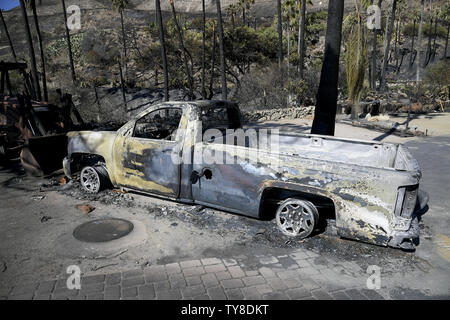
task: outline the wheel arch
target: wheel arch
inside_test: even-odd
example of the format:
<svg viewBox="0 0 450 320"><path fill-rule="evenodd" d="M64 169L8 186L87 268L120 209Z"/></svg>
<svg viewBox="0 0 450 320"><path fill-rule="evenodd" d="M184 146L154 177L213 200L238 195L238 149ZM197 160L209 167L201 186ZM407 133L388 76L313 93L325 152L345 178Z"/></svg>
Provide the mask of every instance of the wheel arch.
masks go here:
<svg viewBox="0 0 450 320"><path fill-rule="evenodd" d="M81 169L85 166L93 166L98 164L102 164L105 168L105 170L107 170L106 165L106 161L104 157L98 154L92 153L76 152L71 154L70 159L71 159L70 166L70 171L72 175L81 171Z"/></svg>
<svg viewBox="0 0 450 320"><path fill-rule="evenodd" d="M295 198L295 197L309 201L319 208L327 208L327 215L331 215L331 218L337 218L337 208L335 199L330 193L325 190L313 187L288 183L283 183L271 182L266 184L261 193L258 215L260 219L266 220L270 220L274 218L276 212L276 208L279 202L288 198Z"/></svg>

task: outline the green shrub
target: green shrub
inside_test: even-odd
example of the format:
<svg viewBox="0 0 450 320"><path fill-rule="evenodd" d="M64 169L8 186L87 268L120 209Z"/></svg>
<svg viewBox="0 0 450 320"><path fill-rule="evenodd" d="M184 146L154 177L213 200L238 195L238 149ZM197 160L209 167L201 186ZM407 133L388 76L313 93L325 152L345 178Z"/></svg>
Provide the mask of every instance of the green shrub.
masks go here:
<svg viewBox="0 0 450 320"><path fill-rule="evenodd" d="M413 23L408 23L410 24L405 25L403 29L403 33L405 36L412 37L413 35L418 36L419 23L416 23L415 28ZM434 36L434 31L435 27L434 24L430 27L430 24L423 24L423 35L428 36L430 35L430 30L431 28L431 35ZM439 25L438 25L436 29L436 33L438 37L445 39L447 36L447 29Z"/></svg>

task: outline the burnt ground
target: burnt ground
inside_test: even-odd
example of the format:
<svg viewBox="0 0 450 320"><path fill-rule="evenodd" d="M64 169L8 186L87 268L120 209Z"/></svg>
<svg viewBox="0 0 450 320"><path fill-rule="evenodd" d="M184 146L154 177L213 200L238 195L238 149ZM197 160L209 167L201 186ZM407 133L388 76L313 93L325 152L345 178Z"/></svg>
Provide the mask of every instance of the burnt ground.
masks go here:
<svg viewBox="0 0 450 320"><path fill-rule="evenodd" d="M106 190L96 194L89 194L81 190L77 181L60 184L58 176L42 179L27 176L16 170L0 168L0 286L12 286L22 282L56 278L63 274L67 265L78 264L85 274L107 273L142 268L185 260L211 257L230 258L243 257L247 266L260 267L258 256L283 256L301 249L317 254L315 264L327 264L330 268L339 265L352 265L363 273L369 265L380 265L392 298L435 296L449 296L450 280L448 209L450 205L444 191L448 183L448 163L441 159L450 156L450 139L444 137L409 139L405 141L422 165L424 176L422 187L431 194L430 208L420 222L421 242L416 252L409 252L338 238L333 220L325 220L314 236L301 241L293 240L279 233L274 221L264 221L199 206L186 205L134 193L121 193L116 190ZM115 217L130 220L135 224L136 236L95 250L83 246L72 238L72 231L82 223L105 217ZM86 215L76 207L80 204L90 204L96 209ZM346 271L348 275L356 277L357 272ZM439 151L441 158L431 161ZM327 281L340 281L339 277ZM286 269L290 262L286 260Z"/></svg>

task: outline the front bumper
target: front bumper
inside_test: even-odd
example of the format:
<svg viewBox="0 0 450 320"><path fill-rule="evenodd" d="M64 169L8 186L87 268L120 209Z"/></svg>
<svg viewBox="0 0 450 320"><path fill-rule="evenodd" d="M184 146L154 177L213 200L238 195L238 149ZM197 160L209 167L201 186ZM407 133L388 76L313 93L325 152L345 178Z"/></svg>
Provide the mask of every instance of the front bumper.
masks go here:
<svg viewBox="0 0 450 320"><path fill-rule="evenodd" d="M69 155L63 159L63 168L65 176L71 179L72 179L71 166L72 160Z"/></svg>
<svg viewBox="0 0 450 320"><path fill-rule="evenodd" d="M419 190L416 203L415 209L412 215L411 223L409 229L405 231L395 231L388 244L388 245L392 247L399 248L410 251L414 251L415 247L418 243L419 235L419 218L425 211L427 207L429 196L427 192Z"/></svg>

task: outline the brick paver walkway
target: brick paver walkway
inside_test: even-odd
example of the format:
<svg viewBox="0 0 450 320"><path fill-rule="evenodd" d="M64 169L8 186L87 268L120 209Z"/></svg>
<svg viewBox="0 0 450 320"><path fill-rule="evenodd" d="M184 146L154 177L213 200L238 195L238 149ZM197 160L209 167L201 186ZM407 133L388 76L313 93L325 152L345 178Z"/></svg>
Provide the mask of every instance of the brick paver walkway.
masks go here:
<svg viewBox="0 0 450 320"><path fill-rule="evenodd" d="M336 262L305 249L297 249L288 255L240 256L231 259L209 258L185 261L114 273L81 276L81 290L69 290L66 285L66 278L64 278L8 288L0 288L0 298L5 299L130 299L204 299L209 300L296 299L384 299L390 297L382 290L367 290L365 281L369 275L356 264L349 262Z"/></svg>

